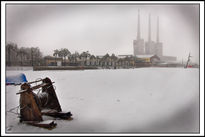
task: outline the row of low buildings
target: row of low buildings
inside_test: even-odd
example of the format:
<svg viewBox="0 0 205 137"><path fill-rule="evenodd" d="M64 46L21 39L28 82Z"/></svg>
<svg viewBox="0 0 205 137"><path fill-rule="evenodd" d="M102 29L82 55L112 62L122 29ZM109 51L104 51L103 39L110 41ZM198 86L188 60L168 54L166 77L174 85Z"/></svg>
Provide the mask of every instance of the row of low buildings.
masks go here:
<svg viewBox="0 0 205 137"><path fill-rule="evenodd" d="M135 56L137 57L130 55L120 55L118 56L113 56L115 57L109 56L96 56L82 57L78 57L74 59L65 59L57 57L48 56L44 58L45 64L47 66L90 66L102 68L131 68L147 66L151 66L155 65L160 62L160 58L156 55L147 55Z"/></svg>

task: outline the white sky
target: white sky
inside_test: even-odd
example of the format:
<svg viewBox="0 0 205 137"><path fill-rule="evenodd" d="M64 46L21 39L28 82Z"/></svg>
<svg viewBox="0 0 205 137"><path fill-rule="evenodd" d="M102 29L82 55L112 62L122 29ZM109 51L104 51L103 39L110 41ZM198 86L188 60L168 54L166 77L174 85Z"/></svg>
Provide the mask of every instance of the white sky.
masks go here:
<svg viewBox="0 0 205 137"><path fill-rule="evenodd" d="M148 38L148 16L151 12L152 28L152 40L156 41L156 30L157 16L159 16L160 32L160 40L163 44L163 54L169 56L176 56L180 62L182 58L187 61L187 57L190 51L192 56L192 61L199 61L199 5L188 4L180 5L165 5L167 4L159 5L146 5L128 4L120 5L115 4L111 5L107 4L90 5L86 4L76 5L63 4L53 5L26 4L22 5L18 4L7 4L6 9L6 42L13 42L17 43L19 47L39 47L43 54L44 55L52 55L55 49L65 48L69 49L72 53L76 51L80 52L84 51L88 51L92 54L97 55L101 55L115 53L116 55L123 54L133 54L133 41L137 36L137 19L138 9L140 9L141 17L141 36L146 42Z"/></svg>

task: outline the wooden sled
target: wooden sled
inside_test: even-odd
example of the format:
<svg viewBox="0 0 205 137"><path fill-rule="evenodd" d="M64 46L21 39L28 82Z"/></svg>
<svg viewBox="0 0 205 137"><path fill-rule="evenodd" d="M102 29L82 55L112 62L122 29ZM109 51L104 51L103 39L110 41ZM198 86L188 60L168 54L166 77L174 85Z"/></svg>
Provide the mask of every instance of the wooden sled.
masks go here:
<svg viewBox="0 0 205 137"><path fill-rule="evenodd" d="M49 129L52 129L56 127L57 123L56 123L52 120L47 120L39 122L37 121L23 121L23 123L28 124L34 126L41 127Z"/></svg>
<svg viewBox="0 0 205 137"><path fill-rule="evenodd" d="M53 109L49 110L43 110L40 112L44 115L51 116L57 118L71 120L71 116L72 116L71 112L61 112L63 111L59 112L55 110L51 110Z"/></svg>
<svg viewBox="0 0 205 137"><path fill-rule="evenodd" d="M20 122L21 122L35 126L49 128L54 128L57 124L53 121L43 121L42 115L52 116L53 117L63 119L71 119L72 114L70 113L72 112L62 112L62 110L52 84L55 83L48 78L46 78L41 80L30 82L25 83L21 85L21 90L17 93L15 94L20 94ZM33 92L33 91L40 88L42 88L42 92L37 94ZM40 84L36 85L32 87L31 84L36 83L38 82L43 82Z"/></svg>

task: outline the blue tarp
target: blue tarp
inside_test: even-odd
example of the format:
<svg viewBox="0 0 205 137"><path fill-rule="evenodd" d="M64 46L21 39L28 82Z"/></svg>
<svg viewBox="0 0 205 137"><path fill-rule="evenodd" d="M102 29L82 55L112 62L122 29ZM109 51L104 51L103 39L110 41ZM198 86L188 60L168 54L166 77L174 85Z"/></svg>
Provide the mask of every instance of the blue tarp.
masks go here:
<svg viewBox="0 0 205 137"><path fill-rule="evenodd" d="M15 85L20 84L26 82L27 82L27 80L25 74L21 73L17 75L7 76L6 79L6 85Z"/></svg>

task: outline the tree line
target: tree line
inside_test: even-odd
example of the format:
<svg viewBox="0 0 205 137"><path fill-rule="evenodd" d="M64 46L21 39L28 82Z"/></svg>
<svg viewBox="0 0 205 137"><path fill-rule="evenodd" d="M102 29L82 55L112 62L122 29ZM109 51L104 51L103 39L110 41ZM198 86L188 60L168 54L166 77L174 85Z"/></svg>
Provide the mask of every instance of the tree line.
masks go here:
<svg viewBox="0 0 205 137"><path fill-rule="evenodd" d="M38 47L21 47L19 48L17 44L10 42L11 43L6 43L6 65L9 66L19 66L17 65L24 66L28 66L41 65L42 61L43 61L43 57L42 53Z"/></svg>
<svg viewBox="0 0 205 137"><path fill-rule="evenodd" d="M81 53L80 53L76 51L73 53L72 53L66 48L62 48L60 49L55 49L53 55L54 57L58 57L63 59L63 60L67 59L73 62L74 62L78 59L76 58L88 58L88 57L92 59L93 58L97 58L100 56L96 56L90 53L88 52L90 51L84 51ZM108 53L102 56L103 59L111 58L112 59L117 59L117 55L116 57L114 53L111 55L108 54Z"/></svg>
<svg viewBox="0 0 205 137"><path fill-rule="evenodd" d="M18 47L18 45L14 43L10 42L11 43L6 43L6 65L9 66L41 66L45 65L45 60L44 58L49 56L42 57L44 56L38 47ZM114 54L109 55L108 53L104 55L100 56L96 56L90 53L88 52L90 51L84 51L80 53L76 51L73 53L72 53L66 48L62 48L60 49L55 49L52 56L56 58L62 58L63 62L62 61L63 65L69 65L73 64L75 65L79 64L79 58L81 62L84 61L86 65L86 61L96 59L102 62L108 61L114 61L121 60ZM126 57L126 58L122 60L133 60L134 57ZM66 62L66 60L69 60L69 63Z"/></svg>

